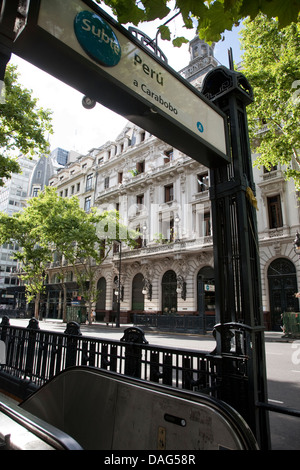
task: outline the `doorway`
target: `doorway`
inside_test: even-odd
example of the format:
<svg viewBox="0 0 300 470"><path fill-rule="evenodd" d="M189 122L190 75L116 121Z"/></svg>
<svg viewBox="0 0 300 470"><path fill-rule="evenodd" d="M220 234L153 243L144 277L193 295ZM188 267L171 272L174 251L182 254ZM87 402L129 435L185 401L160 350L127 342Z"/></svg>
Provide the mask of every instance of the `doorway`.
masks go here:
<svg viewBox="0 0 300 470"><path fill-rule="evenodd" d="M270 302L271 324L273 330L280 331L281 321L281 314L285 312L299 312L299 302L294 294L298 291L297 284L296 270L293 263L289 260L282 258L280 258L273 261L269 266L267 275L268 275Z"/></svg>
<svg viewBox="0 0 300 470"><path fill-rule="evenodd" d="M176 274L173 270L168 270L164 275L162 279L162 313L169 314L177 312L177 291L176 293L177 285L177 279Z"/></svg>
<svg viewBox="0 0 300 470"><path fill-rule="evenodd" d="M132 310L135 311L144 311L144 294L142 293L144 282L144 276L140 273L139 273L134 276L132 284Z"/></svg>

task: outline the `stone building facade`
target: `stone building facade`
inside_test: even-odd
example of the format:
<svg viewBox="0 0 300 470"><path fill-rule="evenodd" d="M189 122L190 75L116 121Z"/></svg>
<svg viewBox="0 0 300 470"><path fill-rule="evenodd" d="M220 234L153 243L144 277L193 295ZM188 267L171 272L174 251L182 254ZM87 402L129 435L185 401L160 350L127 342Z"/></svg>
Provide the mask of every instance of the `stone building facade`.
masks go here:
<svg viewBox="0 0 300 470"><path fill-rule="evenodd" d="M127 249L124 243L120 248L119 244L102 266L97 267L99 295L96 310L97 320L107 320L116 313L116 301L120 300L121 323L131 322L135 313L199 316L209 324L215 322L213 247L209 192L209 170L186 155L133 124L128 123L113 142L109 141L69 164L50 179L50 184L57 186L58 193L65 198L77 193L81 202L81 207L88 211L92 205L100 210L115 209L119 211L123 223L139 232L136 249ZM261 262L263 304L266 328L279 328L282 311L299 311L299 305L294 295L298 291L299 261L293 249L293 241L300 226L298 195L292 182L284 179L283 168L277 167L268 172L263 169L254 169L258 210L259 251ZM199 89L206 72L217 65L212 47L195 38L190 44L190 63L180 73ZM119 275L122 293L119 300L116 293ZM55 271L49 270L49 282L54 283Z"/></svg>

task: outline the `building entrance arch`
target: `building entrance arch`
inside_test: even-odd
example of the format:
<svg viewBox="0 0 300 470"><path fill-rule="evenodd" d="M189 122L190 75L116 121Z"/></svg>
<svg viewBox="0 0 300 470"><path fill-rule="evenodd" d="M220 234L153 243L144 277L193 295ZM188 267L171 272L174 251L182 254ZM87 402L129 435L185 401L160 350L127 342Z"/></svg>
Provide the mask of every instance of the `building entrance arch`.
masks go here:
<svg viewBox="0 0 300 470"><path fill-rule="evenodd" d="M267 272L269 287L270 308L272 329L280 330L281 320L281 314L285 312L299 312L299 302L294 294L298 291L297 284L296 269L294 264L290 260L283 258L278 258L271 263Z"/></svg>
<svg viewBox="0 0 300 470"><path fill-rule="evenodd" d="M134 276L132 283L132 310L135 311L143 311L144 309L144 294L142 293L144 282L144 276L140 273L139 273Z"/></svg>
<svg viewBox="0 0 300 470"><path fill-rule="evenodd" d="M172 270L168 270L164 275L162 279L162 312L166 314L173 313L177 312L177 291L176 293L177 285L177 278L176 273Z"/></svg>

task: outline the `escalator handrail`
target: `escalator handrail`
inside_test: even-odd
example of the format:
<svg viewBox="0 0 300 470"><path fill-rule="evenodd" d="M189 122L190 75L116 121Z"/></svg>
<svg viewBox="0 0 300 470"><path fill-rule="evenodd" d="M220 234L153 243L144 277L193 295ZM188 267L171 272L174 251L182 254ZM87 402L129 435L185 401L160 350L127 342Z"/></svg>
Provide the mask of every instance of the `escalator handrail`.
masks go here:
<svg viewBox="0 0 300 470"><path fill-rule="evenodd" d="M82 447L70 436L57 428L34 416L24 410L18 410L18 407L11 404L7 404L0 400L0 413L4 414L19 424L33 434L57 450L82 450Z"/></svg>

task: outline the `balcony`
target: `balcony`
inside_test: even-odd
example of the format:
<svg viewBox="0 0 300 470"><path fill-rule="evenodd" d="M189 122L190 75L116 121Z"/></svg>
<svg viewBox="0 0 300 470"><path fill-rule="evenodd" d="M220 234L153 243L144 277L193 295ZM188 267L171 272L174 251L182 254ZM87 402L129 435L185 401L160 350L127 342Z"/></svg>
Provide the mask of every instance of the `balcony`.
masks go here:
<svg viewBox="0 0 300 470"><path fill-rule="evenodd" d="M122 249L122 260L140 259L142 255L144 259L144 257L153 257L170 256L175 255L181 253L189 253L193 251L199 251L212 248L213 244L212 236L205 237L200 237L196 239L191 240L179 240L170 242L158 243L151 241L147 245L140 248L132 249ZM114 260L119 260L119 254L117 253L113 255Z"/></svg>

